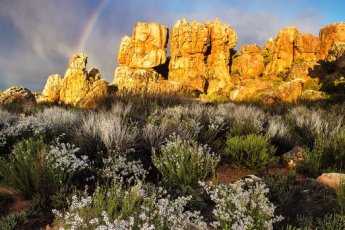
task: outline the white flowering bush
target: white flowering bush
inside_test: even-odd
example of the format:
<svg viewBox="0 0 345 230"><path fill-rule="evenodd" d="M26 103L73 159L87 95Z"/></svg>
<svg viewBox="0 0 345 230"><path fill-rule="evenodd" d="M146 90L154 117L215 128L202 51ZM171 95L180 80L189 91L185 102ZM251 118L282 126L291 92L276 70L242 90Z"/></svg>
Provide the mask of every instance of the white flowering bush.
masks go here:
<svg viewBox="0 0 345 230"><path fill-rule="evenodd" d="M50 145L49 150L45 156L45 158L49 166L56 170L54 175L60 183L64 183L68 182L75 173L80 172L91 167L91 164L87 156L84 155L77 158L76 153L80 150L75 145L67 143L61 143L60 138L56 138L55 144Z"/></svg>
<svg viewBox="0 0 345 230"><path fill-rule="evenodd" d="M104 178L110 180L114 180L122 182L132 183L142 181L146 178L148 171L144 169L143 165L140 160L134 161L136 160L128 160L127 157L132 150L129 150L122 154L119 150L110 151L109 157L103 158L103 162L104 166L100 170L100 175Z"/></svg>
<svg viewBox="0 0 345 230"><path fill-rule="evenodd" d="M225 230L237 230L241 229L246 230L252 229L263 230L273 229L273 223L281 221L283 218L280 216L275 216L274 213L275 208L273 204L271 204L266 196L270 190L261 182L261 179L254 177L247 178L228 185L221 184L215 185L208 185L204 183L200 183L205 189L210 196L211 200L215 202L215 207L212 212L216 220L212 225L216 229L220 227Z"/></svg>
<svg viewBox="0 0 345 230"><path fill-rule="evenodd" d="M207 229L207 224L203 221L199 212L195 212L185 211L185 206L191 197L182 197L172 200L168 197L162 198L160 192L163 189L151 190L146 188L142 185L137 185L127 189L119 183L113 183L109 189L97 189L93 196L89 196L85 195L81 197L74 195L67 211L63 212L52 210L56 217L55 224L61 229L105 229L110 230L115 229L119 230L138 229L196 229L200 230Z"/></svg>
<svg viewBox="0 0 345 230"><path fill-rule="evenodd" d="M221 158L215 154L210 152L210 149L204 145L199 145L196 141L188 140L182 140L180 136L173 135L170 136L165 145L161 146L160 151L153 150L152 160L154 165L160 172L166 181L179 185L188 185L193 186L197 185L198 181L204 179L210 175L215 173L215 169Z"/></svg>
<svg viewBox="0 0 345 230"><path fill-rule="evenodd" d="M18 119L17 116L7 111L0 108L0 130L12 124Z"/></svg>

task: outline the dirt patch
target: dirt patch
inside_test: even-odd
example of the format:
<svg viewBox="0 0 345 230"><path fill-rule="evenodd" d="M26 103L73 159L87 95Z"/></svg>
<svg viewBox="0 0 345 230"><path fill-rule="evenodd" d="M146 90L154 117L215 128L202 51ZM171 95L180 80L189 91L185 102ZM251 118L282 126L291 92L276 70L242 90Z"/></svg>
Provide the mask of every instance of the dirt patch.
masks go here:
<svg viewBox="0 0 345 230"><path fill-rule="evenodd" d="M229 164L225 163L224 163L217 168L216 173L216 178L218 182L223 183L228 183L236 181L246 176L253 175L260 177L276 175L285 176L291 175L291 173L288 168L284 167L275 167L262 170L253 169L237 168L234 167ZM304 175L296 173L295 175L297 181L302 181L306 179Z"/></svg>
<svg viewBox="0 0 345 230"><path fill-rule="evenodd" d="M7 215L10 213L19 212L23 210L29 206L30 202L31 201L25 200L16 194L11 190L7 188L3 187L0 187L0 193L4 194L7 198L8 196L8 202L4 203L4 207L0 207L0 208L2 211L0 213L0 217L3 216Z"/></svg>

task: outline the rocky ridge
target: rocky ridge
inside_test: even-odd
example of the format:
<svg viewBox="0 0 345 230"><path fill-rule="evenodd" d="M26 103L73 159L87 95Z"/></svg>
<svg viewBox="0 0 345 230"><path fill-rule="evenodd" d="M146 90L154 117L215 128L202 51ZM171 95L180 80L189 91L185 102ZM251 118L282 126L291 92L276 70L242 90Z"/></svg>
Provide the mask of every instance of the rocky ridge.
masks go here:
<svg viewBox="0 0 345 230"><path fill-rule="evenodd" d="M38 98L38 102L50 102L66 104L87 108L94 108L98 102L110 96L115 88L119 91L130 91L138 93L172 93L195 96L200 95L208 100L221 97L226 100L243 101L259 101L269 104L273 104L281 101L292 102L299 100L321 100L327 98L327 94L345 94L345 22L336 23L326 26L320 30L319 38L307 33L301 33L296 27L288 27L281 29L275 38L270 38L262 48L255 44L242 45L237 52L235 49L238 39L236 32L230 25L223 24L220 20L202 23L183 19L176 22L169 33L168 27L157 23L136 23L131 36L125 36L121 42L118 55L119 66L116 70L113 82L109 84L102 79L99 71L94 68L86 70L87 54L73 54L64 76L56 75L49 76L41 96ZM9 93L4 92L0 93L2 98ZM11 99L1 99L3 104ZM169 44L170 58L167 50Z"/></svg>

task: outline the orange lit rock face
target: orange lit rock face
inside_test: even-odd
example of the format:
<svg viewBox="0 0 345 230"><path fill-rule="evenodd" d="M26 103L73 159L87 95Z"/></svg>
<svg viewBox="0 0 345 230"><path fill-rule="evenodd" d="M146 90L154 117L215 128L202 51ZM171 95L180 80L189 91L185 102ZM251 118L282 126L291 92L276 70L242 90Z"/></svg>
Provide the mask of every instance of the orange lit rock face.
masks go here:
<svg viewBox="0 0 345 230"><path fill-rule="evenodd" d="M169 72L168 79L174 81L191 86L204 93L205 90L207 74L207 67L205 61L205 55L210 43L209 29L205 25L197 22L190 23L185 20L178 20L173 27L170 36L170 47L171 59L169 63Z"/></svg>
<svg viewBox="0 0 345 230"><path fill-rule="evenodd" d="M345 183L345 174L337 173L324 173L316 179L318 180L316 181L320 181L319 182L329 186L335 189L336 189L343 183Z"/></svg>
<svg viewBox="0 0 345 230"><path fill-rule="evenodd" d="M134 68L151 68L165 63L167 59L166 54L166 50L168 38L168 28L157 23L144 23L138 22L133 31L132 37L125 36L122 40L119 51L118 60L120 65L123 65Z"/></svg>
<svg viewBox="0 0 345 230"><path fill-rule="evenodd" d="M318 55L318 59L325 59L328 54L328 52L335 43L340 42L345 42L345 23L343 22L341 23L337 23L328 25L320 30L320 31L319 35L321 44L320 45L320 51Z"/></svg>
<svg viewBox="0 0 345 230"><path fill-rule="evenodd" d="M63 81L63 77L57 74L55 74L50 76L49 76L45 86L43 90L42 95L40 100L42 101L51 102L56 102L60 100L60 92L62 85Z"/></svg>
<svg viewBox="0 0 345 230"><path fill-rule="evenodd" d="M91 108L96 107L98 102L109 96L110 92L108 85L104 80L102 80L98 69L92 68L88 71L86 71L86 67L88 56L82 53L73 55L70 61L64 77L56 74L49 77L43 91L39 102L54 102L68 104L84 108Z"/></svg>
<svg viewBox="0 0 345 230"><path fill-rule="evenodd" d="M242 80L253 78L260 76L263 74L265 67L264 62L264 58L258 45L254 44L255 45L243 45L240 49L240 54L236 57L233 60L231 70L232 73L238 73L241 77Z"/></svg>
<svg viewBox="0 0 345 230"><path fill-rule="evenodd" d="M317 59L317 55L320 50L320 40L318 37L314 37L312 34L306 33L308 34L304 34L300 33L297 37L294 42L294 54L293 52L294 58L294 62L312 61L316 61Z"/></svg>
<svg viewBox="0 0 345 230"><path fill-rule="evenodd" d="M208 74L207 78L209 82L207 92L211 94L217 92L223 88L230 83L230 68L229 64L230 58L230 50L236 46L237 42L237 37L236 33L231 26L223 24L219 20L215 20L204 25L209 29L210 35L210 53L207 57Z"/></svg>

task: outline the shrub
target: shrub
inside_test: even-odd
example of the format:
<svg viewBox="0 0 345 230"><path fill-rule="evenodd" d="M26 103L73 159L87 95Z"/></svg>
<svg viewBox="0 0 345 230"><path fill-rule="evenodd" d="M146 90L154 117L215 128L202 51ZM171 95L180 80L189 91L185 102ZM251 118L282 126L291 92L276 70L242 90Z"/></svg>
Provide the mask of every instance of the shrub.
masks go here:
<svg viewBox="0 0 345 230"><path fill-rule="evenodd" d="M118 112L110 112L102 111L98 113L93 112L89 113L86 117L84 117L80 128L78 128L77 133L79 132L81 136L84 136L101 141L106 147L109 150L116 148L121 149L119 150L124 151L127 149L134 148L138 146L138 137L139 131L135 123L132 122L123 117L116 114Z"/></svg>
<svg viewBox="0 0 345 230"><path fill-rule="evenodd" d="M20 142L14 146L12 153L10 155L0 159L0 179L1 184L13 190L26 198L30 199L37 195L43 198L46 198L52 195L62 187L67 186L70 178L77 172L85 168L87 164L87 159L83 158L79 159L74 154L77 150L73 146L60 143L56 146L51 146L49 150L48 146L40 139L28 139L28 140Z"/></svg>
<svg viewBox="0 0 345 230"><path fill-rule="evenodd" d="M274 155L276 148L269 144L269 140L266 136L262 136L253 134L246 136L237 136L233 137L229 136L226 141L226 146L224 150L223 155L229 157L234 165L251 168L260 168L268 165L275 161Z"/></svg>
<svg viewBox="0 0 345 230"><path fill-rule="evenodd" d="M101 177L106 179L110 181L116 180L122 183L126 182L130 184L134 183L138 183L145 180L148 171L144 169L143 165L140 160L136 161L132 160L128 160L128 156L131 151L126 151L124 154L117 150L110 152L109 156L103 159L103 166L99 172Z"/></svg>
<svg viewBox="0 0 345 230"><path fill-rule="evenodd" d="M330 138L336 133L340 131L342 128L344 117L344 115L340 114L332 114L320 109L310 109L304 106L299 106L290 110L290 112L287 117L290 124L293 129L295 136L300 143L310 148L312 148L317 138L324 138L322 139Z"/></svg>
<svg viewBox="0 0 345 230"><path fill-rule="evenodd" d="M217 221L213 222L212 224L216 229L219 225L223 230L232 229L256 229L261 230L273 229L272 224L283 219L281 216L275 216L274 213L275 208L273 204L271 204L266 196L269 191L259 178L251 177L253 178L247 178L228 185L221 184L215 185L208 185L202 184L211 198L211 200L215 202L215 207L212 212Z"/></svg>
<svg viewBox="0 0 345 230"><path fill-rule="evenodd" d="M111 187L107 189L98 189L93 196L85 196L80 198L74 196L67 212L64 213L54 210L56 217L55 225L63 227L59 229L83 229L87 228L98 229L163 229L206 229L206 223L202 221L202 218L198 212L193 212L185 211L184 208L189 198L181 197L175 200L171 200L168 198L162 198L160 193L156 191L151 191L140 185L135 186L128 189L117 183L113 183Z"/></svg>
<svg viewBox="0 0 345 230"><path fill-rule="evenodd" d="M203 180L208 176L215 173L215 169L221 157L219 157L209 151L208 147L199 145L197 142L189 140L182 140L181 137L175 135L170 137L167 143L160 148L160 153L154 150L152 158L153 163L162 175L165 180L174 184L182 186L196 186L199 180Z"/></svg>
<svg viewBox="0 0 345 230"><path fill-rule="evenodd" d="M14 123L17 119L17 116L5 110L2 110L0 107L0 130L7 126L9 126Z"/></svg>
<svg viewBox="0 0 345 230"><path fill-rule="evenodd" d="M264 126L266 122L266 113L260 108L249 105L236 105L232 103L222 104L217 106L217 112L225 118L229 122L230 126L229 133L234 136L239 135L255 134L262 133L264 129Z"/></svg>
<svg viewBox="0 0 345 230"><path fill-rule="evenodd" d="M29 139L29 140L21 142L14 146L13 151L11 155L5 158L0 159L0 172L1 184L19 193L26 198L31 198L38 193L44 196L49 182L49 177L45 171L45 165L42 164L42 159L41 155L46 151L47 147L41 140Z"/></svg>

